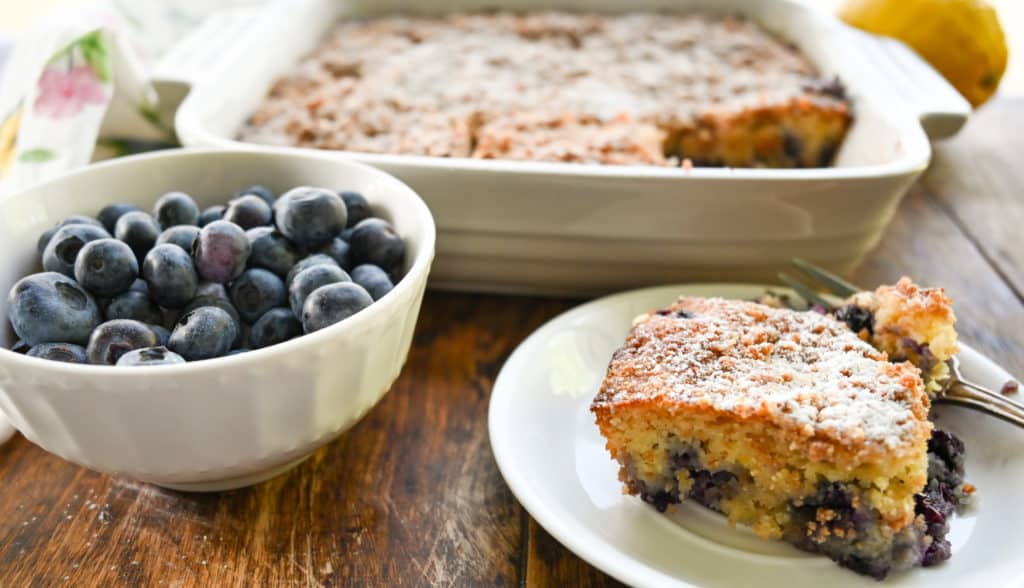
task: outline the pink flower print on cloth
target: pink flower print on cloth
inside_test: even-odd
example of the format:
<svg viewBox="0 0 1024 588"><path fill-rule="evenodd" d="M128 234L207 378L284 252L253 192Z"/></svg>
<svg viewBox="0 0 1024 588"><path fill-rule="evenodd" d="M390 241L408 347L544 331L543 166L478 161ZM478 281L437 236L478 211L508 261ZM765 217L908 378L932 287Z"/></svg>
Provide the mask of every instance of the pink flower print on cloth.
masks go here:
<svg viewBox="0 0 1024 588"><path fill-rule="evenodd" d="M65 70L59 66L51 66L46 68L38 82L39 93L34 104L34 110L42 115L57 119L67 118L79 114L87 105L104 105L107 99L106 89L90 65L77 65Z"/></svg>

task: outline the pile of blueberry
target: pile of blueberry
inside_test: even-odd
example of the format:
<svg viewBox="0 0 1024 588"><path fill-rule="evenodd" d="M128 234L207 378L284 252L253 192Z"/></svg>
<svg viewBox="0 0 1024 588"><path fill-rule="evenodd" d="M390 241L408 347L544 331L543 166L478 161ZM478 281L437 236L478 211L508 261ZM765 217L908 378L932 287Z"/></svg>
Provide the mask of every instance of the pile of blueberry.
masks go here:
<svg viewBox="0 0 1024 588"><path fill-rule="evenodd" d="M374 216L366 199L359 192L335 192L325 188L296 187L277 198L264 186L253 186L238 192L225 206L214 206L201 211L189 195L171 191L158 199L151 215L128 203L105 206L96 217L72 216L40 235L38 245L43 271L18 280L8 295L9 320L19 340L12 349L32 356L67 362L133 366L170 364L214 358L273 345L342 321L386 295L400 278L405 254L403 242L386 220Z"/></svg>

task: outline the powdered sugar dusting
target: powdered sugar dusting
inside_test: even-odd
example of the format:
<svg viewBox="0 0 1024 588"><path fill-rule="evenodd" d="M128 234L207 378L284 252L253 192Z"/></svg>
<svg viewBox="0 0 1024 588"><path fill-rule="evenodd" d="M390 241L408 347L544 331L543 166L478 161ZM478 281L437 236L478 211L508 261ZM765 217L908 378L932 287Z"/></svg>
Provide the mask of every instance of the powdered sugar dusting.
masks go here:
<svg viewBox="0 0 1024 588"><path fill-rule="evenodd" d="M929 405L918 370L907 363L894 364L834 318L816 313L773 308L745 301L683 297L668 309L651 315L634 326L623 347L615 353L602 389L594 403L595 407L637 401L654 401L733 415L739 419L760 418L797 431L805 437L831 441L854 448L872 445L890 450L912 443L931 427L926 417Z"/></svg>
<svg viewBox="0 0 1024 588"><path fill-rule="evenodd" d="M612 16L545 11L518 14L507 12L450 15L438 18L397 16L339 23L324 44L277 84L240 135L247 141L331 149L457 157L486 157L615 163L675 164L660 151L668 136L701 125L706 117L773 107L807 109L814 105L846 112L845 100L823 90L824 81L801 52L748 21L736 18L642 13Z"/></svg>

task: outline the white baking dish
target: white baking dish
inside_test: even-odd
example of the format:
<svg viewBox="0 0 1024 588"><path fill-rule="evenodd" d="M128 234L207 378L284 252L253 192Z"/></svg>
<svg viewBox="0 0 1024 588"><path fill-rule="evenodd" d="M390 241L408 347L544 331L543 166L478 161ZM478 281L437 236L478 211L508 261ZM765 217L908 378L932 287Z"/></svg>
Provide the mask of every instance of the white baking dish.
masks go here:
<svg viewBox="0 0 1024 588"><path fill-rule="evenodd" d="M701 279L769 279L794 256L802 256L842 273L851 270L878 241L901 197L930 160L929 139L952 135L964 122L970 110L966 102L928 66L903 45L856 32L828 15L787 0L632 0L561 0L542 2L502 1L503 8L542 7L613 12L644 10L700 10L744 14L797 43L826 75L838 75L848 88L856 118L833 168L797 170L623 167L439 158L335 152L337 157L366 162L394 174L418 190L433 211L438 227L437 256L431 280L434 287L497 291L585 294L650 284ZM304 0L277 4L227 37L211 25L193 39L187 51L202 71L176 116L177 133L185 145L278 149L236 141L236 131L265 95L272 82L316 46L338 19L396 12L432 13L493 7L493 0L442 0L406 3L397 0Z"/></svg>

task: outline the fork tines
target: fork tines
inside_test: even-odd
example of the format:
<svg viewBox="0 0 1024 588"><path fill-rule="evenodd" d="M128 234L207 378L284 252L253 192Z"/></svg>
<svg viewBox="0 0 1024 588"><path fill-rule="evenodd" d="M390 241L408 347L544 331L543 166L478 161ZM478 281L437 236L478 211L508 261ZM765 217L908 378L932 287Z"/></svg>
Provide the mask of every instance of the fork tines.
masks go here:
<svg viewBox="0 0 1024 588"><path fill-rule="evenodd" d="M839 277L801 258L794 258L791 263L802 272L803 278L797 278L789 274L781 272L777 275L780 280L795 291L810 304L818 305L832 311L836 305L835 300L829 298L822 294L823 292L839 298L846 298L855 293L860 291L860 289Z"/></svg>

